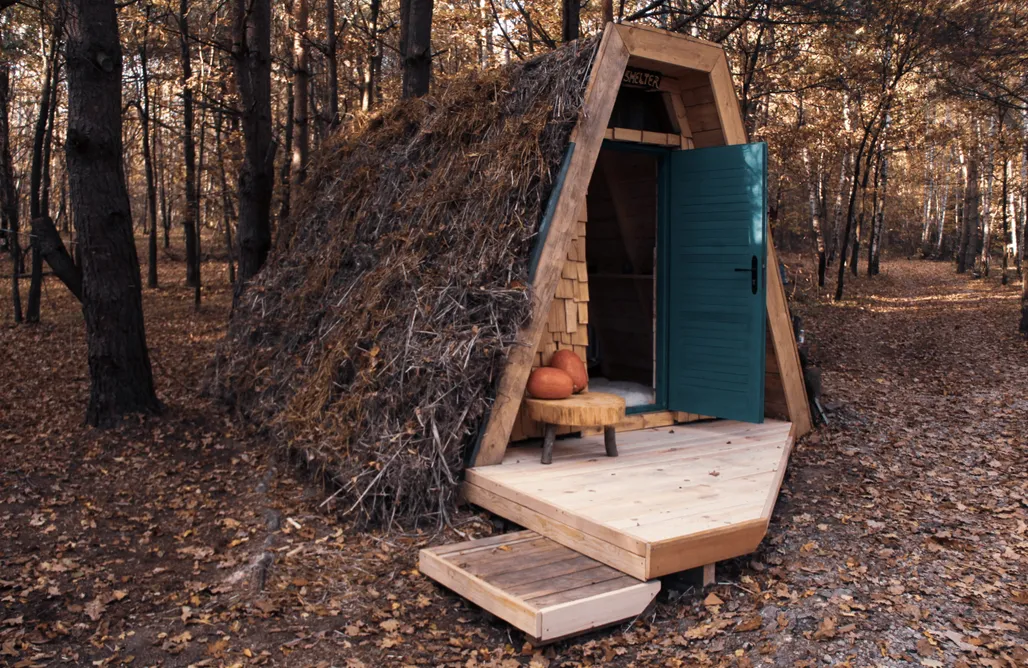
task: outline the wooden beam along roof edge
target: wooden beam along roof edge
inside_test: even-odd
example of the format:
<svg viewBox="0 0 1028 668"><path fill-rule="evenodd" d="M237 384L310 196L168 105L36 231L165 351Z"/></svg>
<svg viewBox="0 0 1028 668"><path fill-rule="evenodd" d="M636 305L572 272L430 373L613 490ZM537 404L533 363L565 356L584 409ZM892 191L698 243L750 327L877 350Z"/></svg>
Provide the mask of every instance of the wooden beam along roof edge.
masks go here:
<svg viewBox="0 0 1028 668"><path fill-rule="evenodd" d="M714 43L649 27L626 24L612 24L624 41L629 51L630 55L689 69L710 72L717 63L719 56L723 56L723 49Z"/></svg>

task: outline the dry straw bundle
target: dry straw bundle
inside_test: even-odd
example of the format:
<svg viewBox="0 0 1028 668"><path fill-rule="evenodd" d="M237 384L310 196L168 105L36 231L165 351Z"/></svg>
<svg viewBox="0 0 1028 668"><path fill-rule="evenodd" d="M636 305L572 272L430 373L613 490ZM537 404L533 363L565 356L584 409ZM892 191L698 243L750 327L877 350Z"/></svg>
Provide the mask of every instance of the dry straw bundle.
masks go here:
<svg viewBox="0 0 1028 668"><path fill-rule="evenodd" d="M529 314L528 259L579 111L597 42L590 40L540 57L451 83L440 95L404 102L373 121L355 137L339 136L310 164L307 186L296 198L290 236L282 240L258 279L242 296L216 363L211 387L249 419L268 428L275 441L302 454L334 479L339 507L360 522L443 521L455 495L465 449L472 444L491 403L495 382L510 345Z"/></svg>

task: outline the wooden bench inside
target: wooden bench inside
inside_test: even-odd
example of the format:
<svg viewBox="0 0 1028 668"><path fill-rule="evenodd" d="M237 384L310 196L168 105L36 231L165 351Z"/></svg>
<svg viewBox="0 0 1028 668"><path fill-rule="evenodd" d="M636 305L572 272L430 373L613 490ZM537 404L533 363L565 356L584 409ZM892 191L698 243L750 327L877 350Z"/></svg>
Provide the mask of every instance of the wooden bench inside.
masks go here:
<svg viewBox="0 0 1028 668"><path fill-rule="evenodd" d="M541 464L551 464L557 426L592 427L603 427L606 453L611 457L617 457L615 425L624 418L626 406L623 398L614 394L594 392L584 392L565 399L549 400L526 398L524 403L528 418L544 424L545 428Z"/></svg>

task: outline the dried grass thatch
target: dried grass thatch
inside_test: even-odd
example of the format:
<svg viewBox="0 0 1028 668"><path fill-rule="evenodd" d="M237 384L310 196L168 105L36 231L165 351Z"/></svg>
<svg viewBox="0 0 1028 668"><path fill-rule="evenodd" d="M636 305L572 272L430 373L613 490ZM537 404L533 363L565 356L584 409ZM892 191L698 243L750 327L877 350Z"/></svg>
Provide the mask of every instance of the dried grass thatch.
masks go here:
<svg viewBox="0 0 1028 668"><path fill-rule="evenodd" d="M442 521L454 497L465 450L474 440L492 400L495 382L506 353L529 314L528 259L580 107L597 42L593 39L534 59L451 83L439 96L404 102L373 121L355 137L339 136L311 162L307 188L295 199L292 235L276 252L240 302L218 356L212 387L285 446L296 449L334 478L340 508L362 522L426 519Z"/></svg>

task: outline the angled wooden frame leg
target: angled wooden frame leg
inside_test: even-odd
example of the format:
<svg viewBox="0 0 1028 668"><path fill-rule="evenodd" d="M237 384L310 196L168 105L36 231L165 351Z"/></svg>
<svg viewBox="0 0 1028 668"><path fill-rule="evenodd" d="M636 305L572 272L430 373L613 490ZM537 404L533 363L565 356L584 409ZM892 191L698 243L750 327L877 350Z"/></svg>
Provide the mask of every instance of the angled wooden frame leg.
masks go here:
<svg viewBox="0 0 1028 668"><path fill-rule="evenodd" d="M616 433L615 426L611 425L604 427L604 442L607 456L612 457L617 457L618 455L616 440Z"/></svg>
<svg viewBox="0 0 1028 668"><path fill-rule="evenodd" d="M541 459L542 464L547 465L552 463L552 454L555 441L556 431L557 428L555 424L547 423L545 425L543 448Z"/></svg>

